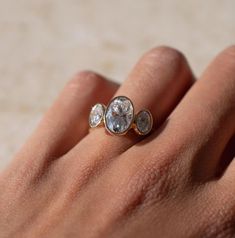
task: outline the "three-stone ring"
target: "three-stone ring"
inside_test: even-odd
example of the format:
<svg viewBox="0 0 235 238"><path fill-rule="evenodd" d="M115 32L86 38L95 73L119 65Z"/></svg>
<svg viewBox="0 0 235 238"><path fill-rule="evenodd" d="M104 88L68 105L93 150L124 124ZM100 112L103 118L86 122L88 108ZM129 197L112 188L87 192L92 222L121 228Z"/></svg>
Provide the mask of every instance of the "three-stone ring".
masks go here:
<svg viewBox="0 0 235 238"><path fill-rule="evenodd" d="M134 110L134 106L132 102L128 97L124 96L117 96L110 101L107 107L100 103L95 104L91 109L89 117L89 127L93 128L104 125L106 129L110 134L117 135L123 135L127 133L130 129L134 129L135 132L140 135L145 135L149 134L152 129L153 125L153 120L152 115L149 110L144 109L140 111L135 115Z"/></svg>

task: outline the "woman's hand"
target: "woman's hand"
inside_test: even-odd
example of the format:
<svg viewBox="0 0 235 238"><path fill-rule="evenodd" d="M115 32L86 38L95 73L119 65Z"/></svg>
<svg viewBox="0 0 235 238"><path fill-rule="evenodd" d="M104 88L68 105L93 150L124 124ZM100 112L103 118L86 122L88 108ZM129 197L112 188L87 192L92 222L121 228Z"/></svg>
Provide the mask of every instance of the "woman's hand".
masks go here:
<svg viewBox="0 0 235 238"><path fill-rule="evenodd" d="M176 50L166 47L159 47L145 54L134 68L121 87L92 72L81 72L74 79L68 83L53 106L48 111L35 132L0 178L0 237L51 237L170 237L235 237L235 164L232 159L235 153L235 142L234 138L235 128L235 47L233 46L222 52L210 65L200 79L195 84L193 75L183 55ZM133 100L136 109L149 108L154 118L154 132L146 137L139 137L130 132L125 136L111 136L102 128L97 128L88 133L88 116L91 106L98 102L107 104L114 95L124 95Z"/></svg>

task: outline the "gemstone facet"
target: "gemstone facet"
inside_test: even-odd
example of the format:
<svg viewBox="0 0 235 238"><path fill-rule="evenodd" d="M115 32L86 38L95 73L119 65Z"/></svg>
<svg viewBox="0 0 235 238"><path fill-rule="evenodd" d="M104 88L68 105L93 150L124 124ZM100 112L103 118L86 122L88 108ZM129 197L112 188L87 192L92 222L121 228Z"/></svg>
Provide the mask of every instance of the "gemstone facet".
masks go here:
<svg viewBox="0 0 235 238"><path fill-rule="evenodd" d="M104 117L105 109L104 105L103 105L99 103L98 103L92 107L89 117L89 121L90 127L96 127L102 122Z"/></svg>
<svg viewBox="0 0 235 238"><path fill-rule="evenodd" d="M132 125L134 118L134 108L132 103L130 99L124 96L118 96L111 101L107 107L105 114L105 125L108 131L113 134L124 134L129 130Z"/></svg>
<svg viewBox="0 0 235 238"><path fill-rule="evenodd" d="M135 128L138 133L144 135L148 134L151 131L153 123L152 116L150 112L146 110L142 110L136 115L135 122L136 128Z"/></svg>

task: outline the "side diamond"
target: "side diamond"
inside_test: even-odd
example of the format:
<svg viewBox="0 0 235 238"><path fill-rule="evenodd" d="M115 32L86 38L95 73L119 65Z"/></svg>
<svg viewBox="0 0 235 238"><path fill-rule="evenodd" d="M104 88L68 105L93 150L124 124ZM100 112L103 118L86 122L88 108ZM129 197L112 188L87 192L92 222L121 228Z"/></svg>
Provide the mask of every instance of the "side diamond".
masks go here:
<svg viewBox="0 0 235 238"><path fill-rule="evenodd" d="M95 105L94 105L91 110L89 117L89 121L90 127L97 127L103 120L105 109L104 105L103 105L99 103Z"/></svg>
<svg viewBox="0 0 235 238"><path fill-rule="evenodd" d="M136 126L135 130L140 134L145 135L149 133L151 131L153 123L152 116L150 112L146 110L142 110L136 115L135 122Z"/></svg>

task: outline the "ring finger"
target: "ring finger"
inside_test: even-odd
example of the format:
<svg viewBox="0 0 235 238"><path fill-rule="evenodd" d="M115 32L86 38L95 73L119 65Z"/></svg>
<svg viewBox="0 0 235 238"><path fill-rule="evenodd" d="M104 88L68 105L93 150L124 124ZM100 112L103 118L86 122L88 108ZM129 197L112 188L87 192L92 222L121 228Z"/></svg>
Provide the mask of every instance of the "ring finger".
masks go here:
<svg viewBox="0 0 235 238"><path fill-rule="evenodd" d="M128 97L133 101L136 112L143 108L147 108L152 112L154 120L157 124L157 127L163 122L178 103L185 93L193 83L194 79L193 75L183 55L176 50L166 47L160 47L150 51L143 56L134 68L126 80L117 92L116 95L124 95ZM69 166L71 166L75 173L79 173L77 164L79 163L79 170L84 170L88 172L94 171L94 167L102 166L103 162L120 154L126 150L138 141L140 137L131 133L125 136L112 136L107 134L104 128L97 128L89 134L68 153L64 157L62 161L66 163L69 159ZM86 158L85 160L78 158ZM86 148L92 148L89 150Z"/></svg>

